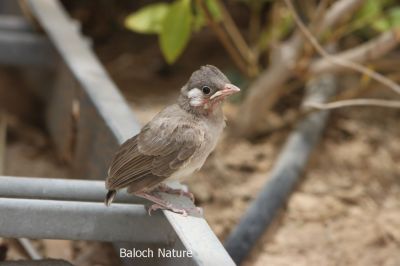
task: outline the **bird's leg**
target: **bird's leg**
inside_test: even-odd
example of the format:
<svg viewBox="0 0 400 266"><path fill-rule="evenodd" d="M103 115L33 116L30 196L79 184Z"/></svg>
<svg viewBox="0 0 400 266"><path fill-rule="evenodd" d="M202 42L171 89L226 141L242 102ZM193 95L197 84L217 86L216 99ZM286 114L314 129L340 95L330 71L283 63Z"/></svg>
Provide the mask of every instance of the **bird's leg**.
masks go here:
<svg viewBox="0 0 400 266"><path fill-rule="evenodd" d="M187 216L188 214L186 210L181 208L176 208L169 202L163 199L155 194L147 192L136 192L135 195L146 199L154 203L154 204L149 207L148 210L149 215L151 215L151 212L160 209L165 209L180 214L184 216Z"/></svg>
<svg viewBox="0 0 400 266"><path fill-rule="evenodd" d="M160 183L158 187L154 190L161 192L167 193L169 194L173 194L181 196L184 196L188 198L194 203L195 199L193 194L190 192L180 189L178 189L172 188L167 185L163 183Z"/></svg>

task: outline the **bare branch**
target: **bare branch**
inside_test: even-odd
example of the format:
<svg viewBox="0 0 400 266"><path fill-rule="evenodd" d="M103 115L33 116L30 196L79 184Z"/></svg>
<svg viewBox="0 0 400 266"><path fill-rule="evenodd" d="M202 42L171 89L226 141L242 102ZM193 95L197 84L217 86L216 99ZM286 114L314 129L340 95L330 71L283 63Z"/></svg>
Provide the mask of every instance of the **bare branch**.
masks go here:
<svg viewBox="0 0 400 266"><path fill-rule="evenodd" d="M292 76L294 72L293 70L301 54L304 43L304 37L297 29L288 40L277 46L271 51L272 59L269 68L263 71L252 84L245 99L242 104L240 110L241 115L238 119L238 130L239 134L249 137L260 132L265 130L265 112L271 109L277 101L282 93L283 86ZM326 27L336 25L347 14L351 14L354 9L360 4L360 0L339 0L325 12L330 15L323 16L321 26L319 30L324 31ZM340 4L342 6L347 6L347 8L341 9L342 11L338 13L336 6ZM328 18L330 22L323 22Z"/></svg>
<svg viewBox="0 0 400 266"><path fill-rule="evenodd" d="M225 27L228 34L229 35L244 59L245 60L251 65L253 65L256 60L255 56L253 52L247 44L235 23L229 12L227 11L225 6L218 0L216 2L223 16L223 18L222 22Z"/></svg>
<svg viewBox="0 0 400 266"><path fill-rule="evenodd" d="M362 63L379 58L392 50L396 47L399 42L400 38L400 32L399 29L388 31L383 33L377 37L363 44L356 47L340 53L330 56L336 58L336 60L357 62ZM331 62L331 60L325 58L321 58L313 62L309 68L309 72L313 74L319 74L325 72L340 71L343 67Z"/></svg>
<svg viewBox="0 0 400 266"><path fill-rule="evenodd" d="M354 10L358 8L364 1L365 0L343 0L339 1L335 1L335 2L329 9L326 13L323 20L322 21L319 28L316 31L317 35L318 34L327 29L337 24L346 18L346 16L350 16Z"/></svg>
<svg viewBox="0 0 400 266"><path fill-rule="evenodd" d="M400 86L391 80L387 78L381 74L366 67L357 63L334 57L324 50L324 48L320 45L315 37L311 33L301 20L298 15L293 6L290 0L285 0L285 1L295 20L299 28L320 55L324 57L332 63L340 66L348 68L368 76L377 81L383 84L391 89L400 95Z"/></svg>
<svg viewBox="0 0 400 266"><path fill-rule="evenodd" d="M292 71L299 56L301 49L303 46L303 37L299 34L295 33L289 40L276 47L273 51L271 63L270 67L257 77L249 89L245 99L242 103L240 113L242 114L238 117L239 127L239 134L250 137L256 132L264 129L265 125L263 121L265 118L265 113L272 108L284 91L282 89L282 85L287 82L294 72Z"/></svg>
<svg viewBox="0 0 400 266"><path fill-rule="evenodd" d="M329 0L321 0L317 7L316 8L315 12L309 24L309 28L313 31L315 31L320 30L320 29L322 25L320 21L324 20L326 16L328 5Z"/></svg>
<svg viewBox="0 0 400 266"><path fill-rule="evenodd" d="M249 74L247 68L246 62L244 62L242 57L241 56L235 48L233 44L229 39L226 32L224 31L218 23L214 21L212 15L205 4L204 0L197 0L197 2L198 6L202 9L206 16L207 22L212 30L213 30L219 40L224 47L235 63L236 65L243 74L247 75Z"/></svg>
<svg viewBox="0 0 400 266"><path fill-rule="evenodd" d="M345 107L364 106L372 106L390 108L400 108L400 101L387 100L379 99L352 99L350 100L345 100L332 102L328 103L308 102L305 103L304 106L313 108L321 110L325 110L341 108Z"/></svg>

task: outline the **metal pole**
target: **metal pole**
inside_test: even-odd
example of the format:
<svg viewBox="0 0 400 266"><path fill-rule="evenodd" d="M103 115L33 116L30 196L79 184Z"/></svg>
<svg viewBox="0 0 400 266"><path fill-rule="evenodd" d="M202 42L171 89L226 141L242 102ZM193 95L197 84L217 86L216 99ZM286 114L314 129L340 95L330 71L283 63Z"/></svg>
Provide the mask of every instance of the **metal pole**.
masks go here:
<svg viewBox="0 0 400 266"><path fill-rule="evenodd" d="M296 129L290 135L272 171L268 181L242 217L239 223L227 239L225 243L225 247L236 263L239 264L244 260L251 249L264 232L271 224L293 190L301 176L312 151L318 142L325 127L329 112L324 111L315 113L309 115L297 125ZM335 77L329 74L321 77L314 82L308 85L306 100L310 101L323 102L336 92L337 87Z"/></svg>
<svg viewBox="0 0 400 266"><path fill-rule="evenodd" d="M25 238L18 238L18 241L19 243L24 249L31 259L35 260L39 260L43 258L42 257L38 252L33 246L30 240Z"/></svg>
<svg viewBox="0 0 400 266"><path fill-rule="evenodd" d="M33 29L32 25L25 19L23 17L16 15L1 15L0 18L0 30L16 31L23 32L31 32Z"/></svg>
<svg viewBox="0 0 400 266"><path fill-rule="evenodd" d="M81 101L81 114L78 125L77 146L75 160L84 161L86 165L80 171L85 176L90 175L98 178L103 176L106 171L105 163L116 146L139 131L139 127L128 105L97 59L93 52L80 34L79 29L73 24L71 19L63 8L59 1L51 0L28 0L29 7L57 49L84 92ZM163 211L164 219L174 230L175 243L173 247L193 251L193 264L200 265L234 265L234 263L207 223L202 217L190 216L186 217L167 211ZM177 197L169 197L170 202L175 205L184 205L194 208L190 200ZM146 231L145 225L141 230Z"/></svg>
<svg viewBox="0 0 400 266"><path fill-rule="evenodd" d="M0 197L15 198L47 199L52 200L82 201L93 202L103 202L106 192L105 186L103 181L67 179L39 178L20 177L8 176L0 176ZM142 199L121 191L117 196L114 202L125 203L131 203L142 204L148 202Z"/></svg>
<svg viewBox="0 0 400 266"><path fill-rule="evenodd" d="M150 217L143 205L114 204L107 208L101 203L22 199L0 198L0 234L2 237L42 239L94 240L99 241L116 241L150 243L169 244L173 242L174 233L171 227L161 213L156 213Z"/></svg>
<svg viewBox="0 0 400 266"><path fill-rule="evenodd" d="M4 170L5 153L7 140L7 117L5 113L1 112L0 113L0 175L3 174ZM43 258L41 256L33 246L29 240L25 238L18 238L17 240L30 257L31 258L35 260Z"/></svg>
<svg viewBox="0 0 400 266"><path fill-rule="evenodd" d="M52 46L48 39L45 37L36 33L28 32L24 32L13 30L0 30L0 63L6 65L31 66L42 68L54 67L57 58Z"/></svg>
<svg viewBox="0 0 400 266"><path fill-rule="evenodd" d="M7 125L7 121L6 116L4 112L0 111L0 176L4 171L5 152L6 146L6 137Z"/></svg>

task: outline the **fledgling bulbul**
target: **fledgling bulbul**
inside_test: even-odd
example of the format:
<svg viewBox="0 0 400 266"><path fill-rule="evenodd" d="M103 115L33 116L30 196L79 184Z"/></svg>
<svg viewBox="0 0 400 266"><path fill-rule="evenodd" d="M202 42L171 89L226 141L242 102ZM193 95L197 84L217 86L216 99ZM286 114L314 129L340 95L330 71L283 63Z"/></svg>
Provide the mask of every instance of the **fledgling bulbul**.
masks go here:
<svg viewBox="0 0 400 266"><path fill-rule="evenodd" d="M216 66L206 65L193 73L188 81L182 88L177 103L166 107L141 129L140 133L124 142L115 155L111 163L106 181L106 187L108 191L105 202L109 207L118 190L127 187L128 192L151 201L155 203L149 208L149 214L152 210L165 209L186 215L188 210L176 207L162 198L155 192L178 193L189 197L193 200L191 193L168 187L164 182L168 180L180 180L191 175L195 171L201 168L206 159L215 147L225 125L225 121L222 109L222 103L226 97L240 91L239 87L233 86L228 79Z"/></svg>

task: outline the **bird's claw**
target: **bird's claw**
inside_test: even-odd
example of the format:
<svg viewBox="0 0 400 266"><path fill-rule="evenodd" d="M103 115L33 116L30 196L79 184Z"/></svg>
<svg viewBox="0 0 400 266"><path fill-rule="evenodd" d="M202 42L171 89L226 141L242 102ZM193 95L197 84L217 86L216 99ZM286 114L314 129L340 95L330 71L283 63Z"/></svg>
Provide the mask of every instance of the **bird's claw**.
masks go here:
<svg viewBox="0 0 400 266"><path fill-rule="evenodd" d="M170 194L176 194L174 195L184 196L190 199L193 203L195 202L195 198L193 194L193 193L186 191L182 189L178 189L172 188L164 184L161 184L157 189L158 191Z"/></svg>
<svg viewBox="0 0 400 266"><path fill-rule="evenodd" d="M189 198L194 204L195 200L193 193L182 190L179 191L179 196L184 196L188 198Z"/></svg>
<svg viewBox="0 0 400 266"><path fill-rule="evenodd" d="M176 208L174 207L170 204L166 206L163 206L159 204L152 204L148 209L148 213L151 217L151 212L154 211L161 209L159 210L168 210L178 214L180 214L186 217L187 215L188 217L188 213L186 209Z"/></svg>
<svg viewBox="0 0 400 266"><path fill-rule="evenodd" d="M197 212L201 215L203 216L204 213L203 208L199 207L195 207Z"/></svg>

